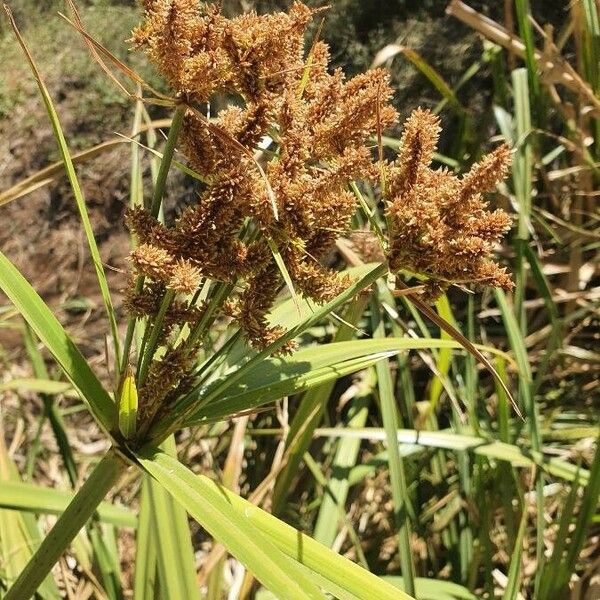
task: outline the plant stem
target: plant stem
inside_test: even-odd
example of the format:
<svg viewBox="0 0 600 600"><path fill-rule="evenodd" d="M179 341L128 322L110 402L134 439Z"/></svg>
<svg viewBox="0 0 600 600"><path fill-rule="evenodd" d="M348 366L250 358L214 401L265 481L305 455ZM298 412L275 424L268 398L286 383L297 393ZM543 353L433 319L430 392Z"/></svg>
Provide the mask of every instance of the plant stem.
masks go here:
<svg viewBox="0 0 600 600"><path fill-rule="evenodd" d="M183 122L187 105L182 104L178 106L174 112L167 140L153 192L152 202L150 210L152 216L156 218L159 213L166 186L166 180L171 166L176 144ZM124 372L128 362L135 329L136 322L136 318L130 318L128 322L125 339L121 365L121 374ZM138 294L143 290L144 277L140 275L136 281L135 293Z"/></svg>
<svg viewBox="0 0 600 600"><path fill-rule="evenodd" d="M164 194L167 176L171 166L176 144L183 122L187 106L183 104L177 107L174 113L162 158L153 195L150 212L153 217L157 219Z"/></svg>
<svg viewBox="0 0 600 600"><path fill-rule="evenodd" d="M164 296L158 313L152 326L144 354L142 356L138 374L138 385L141 387L145 381L151 363L157 348L159 337L162 331L164 319L169 307L175 296L175 291L168 289Z"/></svg>
<svg viewBox="0 0 600 600"><path fill-rule="evenodd" d="M512 72L512 81L515 92L515 110L516 138L520 143L513 164L513 182L518 205L518 224L516 244L517 254L515 268L516 288L514 301L517 313L517 319L522 331L523 336L527 336L526 327L526 316L524 307L527 279L527 272L525 266L525 252L524 247L530 239L529 226L531 215L531 197L533 157L530 137L531 131L531 110L529 102L530 92L528 85L527 73L526 69L518 69Z"/></svg>
<svg viewBox="0 0 600 600"><path fill-rule="evenodd" d="M215 320L218 314L217 311L233 290L234 286L230 283L218 282L211 291L211 296L209 304L204 311L201 319L191 331L186 343L189 349L193 349L198 341L205 333Z"/></svg>
<svg viewBox="0 0 600 600"><path fill-rule="evenodd" d="M411 548L411 526L410 517L414 515L414 509L410 500L403 459L400 454L398 439L399 424L389 360L384 359L376 363L375 368L378 382L379 398L389 457L388 463L394 508L395 523L398 531L398 540L401 568L405 591L411 596L415 597L415 581L416 573ZM373 334L373 338L386 338L385 325L380 312L380 305L378 297L374 295L371 299L371 315Z"/></svg>
<svg viewBox="0 0 600 600"><path fill-rule="evenodd" d="M129 363L129 357L133 340L137 318L132 316L130 316L128 321L125 338L121 365L120 366L120 376L124 373L126 368ZM139 294L143 290L144 276L138 276L136 281L135 294Z"/></svg>
<svg viewBox="0 0 600 600"><path fill-rule="evenodd" d="M26 600L32 597L59 558L95 511L108 492L116 482L123 471L127 468L127 464L112 448L96 467L41 544L17 579L4 597L5 600Z"/></svg>

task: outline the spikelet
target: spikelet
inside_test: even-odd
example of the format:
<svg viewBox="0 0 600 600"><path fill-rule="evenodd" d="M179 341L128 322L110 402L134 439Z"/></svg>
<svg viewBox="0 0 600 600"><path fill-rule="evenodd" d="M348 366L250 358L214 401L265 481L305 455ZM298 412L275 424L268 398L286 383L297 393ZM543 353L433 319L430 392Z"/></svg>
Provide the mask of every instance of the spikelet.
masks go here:
<svg viewBox="0 0 600 600"><path fill-rule="evenodd" d="M143 243L130 253L131 261L138 273L158 282L162 282L168 280L170 276L173 264L173 258L168 251L163 248L147 243Z"/></svg>
<svg viewBox="0 0 600 600"><path fill-rule="evenodd" d="M166 405L165 398L176 389L179 393L183 392L180 385L181 381L190 370L193 364L193 353L188 352L185 346L181 345L176 348L168 347L161 358L152 362L145 383L138 392L138 420L142 425L140 434L144 435L159 412Z"/></svg>
<svg viewBox="0 0 600 600"><path fill-rule="evenodd" d="M511 162L510 151L509 147L505 143L490 153L484 156L480 162L474 164L468 173L462 178L461 195L461 200L466 199L479 193L492 191L498 183L505 179Z"/></svg>
<svg viewBox="0 0 600 600"><path fill-rule="evenodd" d="M432 159L441 130L439 118L428 111L418 108L412 114L405 124L403 134L401 138L401 149L398 157L394 164L389 167L387 175L387 181L391 197L399 196L406 192L415 185L420 169L427 168Z"/></svg>
<svg viewBox="0 0 600 600"><path fill-rule="evenodd" d="M200 269L184 259L178 259L173 265L170 271L167 287L179 293L186 294L192 294L197 288L201 279Z"/></svg>
<svg viewBox="0 0 600 600"><path fill-rule="evenodd" d="M427 296L434 299L452 283L469 283L479 286L491 286L511 289L513 285L509 275L491 259L493 247L511 227L511 217L502 210L488 211L482 194L490 190L505 177L510 163L510 150L504 145L487 155L460 179L445 169L432 170L429 166L440 132L438 119L427 111L418 109L408 118L402 140L402 150L396 163L387 166L387 179L392 196L388 209L390 225L390 238L388 260L392 270L407 270L428 276Z"/></svg>

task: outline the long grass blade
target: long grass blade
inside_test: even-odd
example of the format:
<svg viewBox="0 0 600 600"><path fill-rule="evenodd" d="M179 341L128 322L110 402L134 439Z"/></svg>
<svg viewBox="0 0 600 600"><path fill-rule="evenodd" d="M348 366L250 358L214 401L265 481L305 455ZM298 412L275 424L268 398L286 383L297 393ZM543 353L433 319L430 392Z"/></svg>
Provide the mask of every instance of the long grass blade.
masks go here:
<svg viewBox="0 0 600 600"><path fill-rule="evenodd" d="M352 468L356 465L361 441L359 439L343 438L338 441L338 445L332 463L331 469L332 475L328 481L329 494L324 496L314 528L313 536L319 542L329 547L333 545L338 527L338 509L344 510L350 486L349 475ZM353 399L346 423L348 428L364 427L368 417L368 401L367 397L373 391L369 385L366 391Z"/></svg>
<svg viewBox="0 0 600 600"><path fill-rule="evenodd" d="M164 488L151 478L148 482L151 502L151 508L157 554L157 566L162 594L167 599L177 600L181 598L191 599L199 597L199 591L196 579L196 571L194 554L188 522L187 514L183 507L175 501ZM171 456L177 455L174 437L169 437L162 445L163 450Z"/></svg>
<svg viewBox="0 0 600 600"><path fill-rule="evenodd" d="M445 431L429 431L410 429L398 429L397 434L399 443L427 447L459 451L468 451L487 458L510 462L515 467L531 468L536 465L552 476L569 481L579 480L586 486L590 480L590 472L586 470L561 459L544 457L540 452L533 452L527 449L522 449L517 445L494 441L472 435L468 435ZM384 441L386 437L383 429L379 428L347 429L331 428L320 428L314 433L318 437L351 437L374 441Z"/></svg>
<svg viewBox="0 0 600 600"><path fill-rule="evenodd" d="M0 507L40 514L61 515L74 497L72 492L53 489L29 483L11 481L3 483L0 489ZM137 518L131 510L102 502L97 508L98 518L105 523L120 527L137 528Z"/></svg>
<svg viewBox="0 0 600 600"><path fill-rule="evenodd" d="M151 600L160 596L158 583L157 558L158 553L156 533L150 487L152 480L147 474L142 474L139 515L139 522L136 534L136 542L138 550L134 577L133 596L134 600Z"/></svg>
<svg viewBox="0 0 600 600"><path fill-rule="evenodd" d="M52 568L83 526L93 514L104 497L126 468L126 463L112 449L102 460L94 470L48 534L6 594L3 600L22 600L26 598L31 598Z"/></svg>
<svg viewBox="0 0 600 600"><path fill-rule="evenodd" d="M2 587L12 584L29 560L39 545L41 540L40 530L35 516L27 512L15 512L11 506L10 510L0 509L0 583ZM0 493L8 486L21 484L19 473L5 446L3 430L0 426ZM38 593L43 600L57 600L61 597L58 589L50 572L39 586Z"/></svg>
<svg viewBox="0 0 600 600"><path fill-rule="evenodd" d="M175 459L163 452L150 449L139 454L140 465L162 486L217 540L225 546L267 587L276 594L289 599L324 598L316 585L311 580L264 537L263 533L238 515L224 496L225 489L215 485L206 478L196 476Z"/></svg>
<svg viewBox="0 0 600 600"><path fill-rule="evenodd" d="M514 548L511 557L507 583L503 597L503 600L516 600L518 595L521 579L523 555L523 543L527 521L527 511L523 511L518 531Z"/></svg>
<svg viewBox="0 0 600 600"><path fill-rule="evenodd" d="M49 93L33 58L13 19L10 9L4 5L12 27L33 74L44 102L51 123L70 184L75 198L93 262L110 326L117 365L120 361L120 346L115 313L104 269L87 210L83 192L81 188L59 118Z"/></svg>
<svg viewBox="0 0 600 600"><path fill-rule="evenodd" d="M213 392L214 388L220 389L223 381L228 381L230 374L226 374L203 391L206 397L214 398L210 403L204 402L201 395L196 396L201 406L184 422L189 425L205 418L213 419L256 407L285 396L303 392L310 388L374 364L384 357L411 350L438 348L460 349L461 345L453 340L409 338L387 338L380 340L361 340L331 343L324 346L312 347L300 350L288 358L276 358L264 360L253 369L248 369L243 382L231 385L217 396Z"/></svg>
<svg viewBox="0 0 600 600"><path fill-rule="evenodd" d="M111 430L116 416L114 403L77 347L43 300L9 260L0 251L0 286L62 368L65 374L85 400L94 416L107 431Z"/></svg>
<svg viewBox="0 0 600 600"><path fill-rule="evenodd" d="M411 528L410 517L415 515L409 494L404 464L400 454L397 439L397 431L400 425L397 410L394 388L390 371L390 364L386 358L376 363L377 382L379 397L380 408L383 421L389 460L388 465L394 505L394 518L398 533L398 543L404 588L410 595L415 596L415 578L416 574L410 542L411 538ZM380 308L377 296L373 296L371 302L371 312L372 328L375 339L385 339L385 326L380 312Z"/></svg>
<svg viewBox="0 0 600 600"><path fill-rule="evenodd" d="M314 595L309 573L314 572L321 576L320 584L325 587L327 580L346 590L362 600L410 600L410 596L404 594L365 570L340 556L276 518L202 475L196 476L171 457L157 450L149 449L140 454L140 464L168 489L186 509L228 547L233 554L248 564L248 568L277 595L280 588L281 597L305 599ZM279 556L272 551L273 546L279 550ZM277 557L278 563L272 566L273 557ZM288 574L281 575L281 569L285 569ZM295 580L290 583L289 579L292 573ZM300 564L307 567L308 571L300 568ZM282 560L283 556L288 557L289 562ZM280 583L286 587L281 590Z"/></svg>

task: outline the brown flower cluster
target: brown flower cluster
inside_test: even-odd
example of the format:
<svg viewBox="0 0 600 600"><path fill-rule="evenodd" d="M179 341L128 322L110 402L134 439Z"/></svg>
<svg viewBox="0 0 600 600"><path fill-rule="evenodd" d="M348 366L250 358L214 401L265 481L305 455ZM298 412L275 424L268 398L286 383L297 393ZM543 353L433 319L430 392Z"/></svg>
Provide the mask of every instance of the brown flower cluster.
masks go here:
<svg viewBox="0 0 600 600"><path fill-rule="evenodd" d="M493 248L511 226L511 217L502 210L487 211L483 194L494 189L497 183L505 178L510 162L510 150L505 144L486 156L460 179L446 169L432 170L429 165L436 147L440 131L438 118L427 111L418 109L410 116L406 123L402 139L401 151L396 162L387 166L386 175L390 203L388 209L390 228L390 243L388 251L388 261L393 270L408 270L428 277L431 296L438 295L453 283L512 288L513 284L505 269L498 266L491 258Z"/></svg>
<svg viewBox="0 0 600 600"><path fill-rule="evenodd" d="M218 4L206 4L193 0L144 0L145 20L133 33L134 44L146 52L187 110L178 144L205 185L196 202L184 210L174 223L163 224L144 208L131 209L126 219L138 245L130 256L135 276L125 298L131 315L149 318L148 329L160 318L161 358L152 360L140 392L140 421L144 432L189 388L195 351L202 342L203 327L219 315L194 301L204 281L223 282L232 293L220 307L221 314L234 318L254 346L265 347L283 332L269 325L266 316L288 275L297 291L320 303L337 295L348 283L320 262L341 232L347 232L357 204L348 184L355 180L385 181L390 229L387 259L394 270L407 269L426 275L437 293L451 283L473 283L511 287L509 276L489 259L492 248L511 223L505 212L487 212L482 195L505 176L509 152L504 146L485 158L460 180L446 170L432 170L429 166L439 133L439 121L426 111L416 111L406 125L401 154L394 164L374 163L369 140L396 120L387 73L376 69L348 80L340 70L330 72L328 46L317 40L307 54L304 46L305 30L316 12L296 1L288 13L260 16L253 12L230 20L222 15ZM186 323L194 334L186 344L179 344L176 333ZM378 250L365 237L364 255L382 257ZM215 115L214 106L229 103Z"/></svg>
<svg viewBox="0 0 600 600"><path fill-rule="evenodd" d="M289 12L260 16L249 13L230 20L221 14L219 3L210 4L196 0L142 0L146 11L145 22L133 32L133 43L145 49L151 61L174 89L192 102L201 103L209 101L216 92L227 91L236 92L252 103L266 92L278 93L282 88L296 80L304 58L304 31L314 12L300 2L295 3Z"/></svg>
<svg viewBox="0 0 600 600"><path fill-rule="evenodd" d="M265 316L284 281L273 255L273 247L280 254L296 289L316 301L326 301L339 293L347 283L318 262L340 233L348 229L356 201L347 188L350 181L378 176L366 143L379 127L389 126L397 116L389 104L391 93L386 72L376 69L347 81L340 70L330 73L328 47L317 41L306 58L304 44L305 29L315 12L296 1L288 13L260 16L252 13L228 20L215 5L201 5L195 0L145 0L146 20L133 34L136 45L146 50L153 63L186 104L208 103L215 94L236 100L210 122L195 109L187 112L180 140L191 166L207 184L197 203L185 210L172 226L164 226L142 209L131 211L127 222L141 244L132 256L134 267L153 284L184 292L192 291L202 277L238 284L243 289L227 309L255 345L265 346L282 332L269 327Z"/></svg>

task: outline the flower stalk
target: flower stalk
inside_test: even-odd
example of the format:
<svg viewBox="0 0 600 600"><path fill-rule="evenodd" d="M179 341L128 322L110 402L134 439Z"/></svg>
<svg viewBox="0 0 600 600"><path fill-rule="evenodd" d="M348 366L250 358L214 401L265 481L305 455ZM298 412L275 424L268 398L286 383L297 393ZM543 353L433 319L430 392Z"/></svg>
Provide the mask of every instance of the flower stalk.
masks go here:
<svg viewBox="0 0 600 600"><path fill-rule="evenodd" d="M179 104L173 115L172 121L160 165L154 190L150 209L150 213L154 218L158 217L165 191L167 177L170 169L179 135L183 124L186 108L186 104Z"/></svg>
<svg viewBox="0 0 600 600"><path fill-rule="evenodd" d="M173 116L166 144L160 164L154 188L150 213L156 217L159 215L160 209L166 186L166 181L172 162L176 145L182 126L186 108L185 104L180 104L176 109ZM125 338L120 371L123 374L129 362L129 355L131 351L136 324L136 319L132 317L128 321ZM140 275L136 278L135 285L135 292L138 294L142 293L144 284L144 277Z"/></svg>

